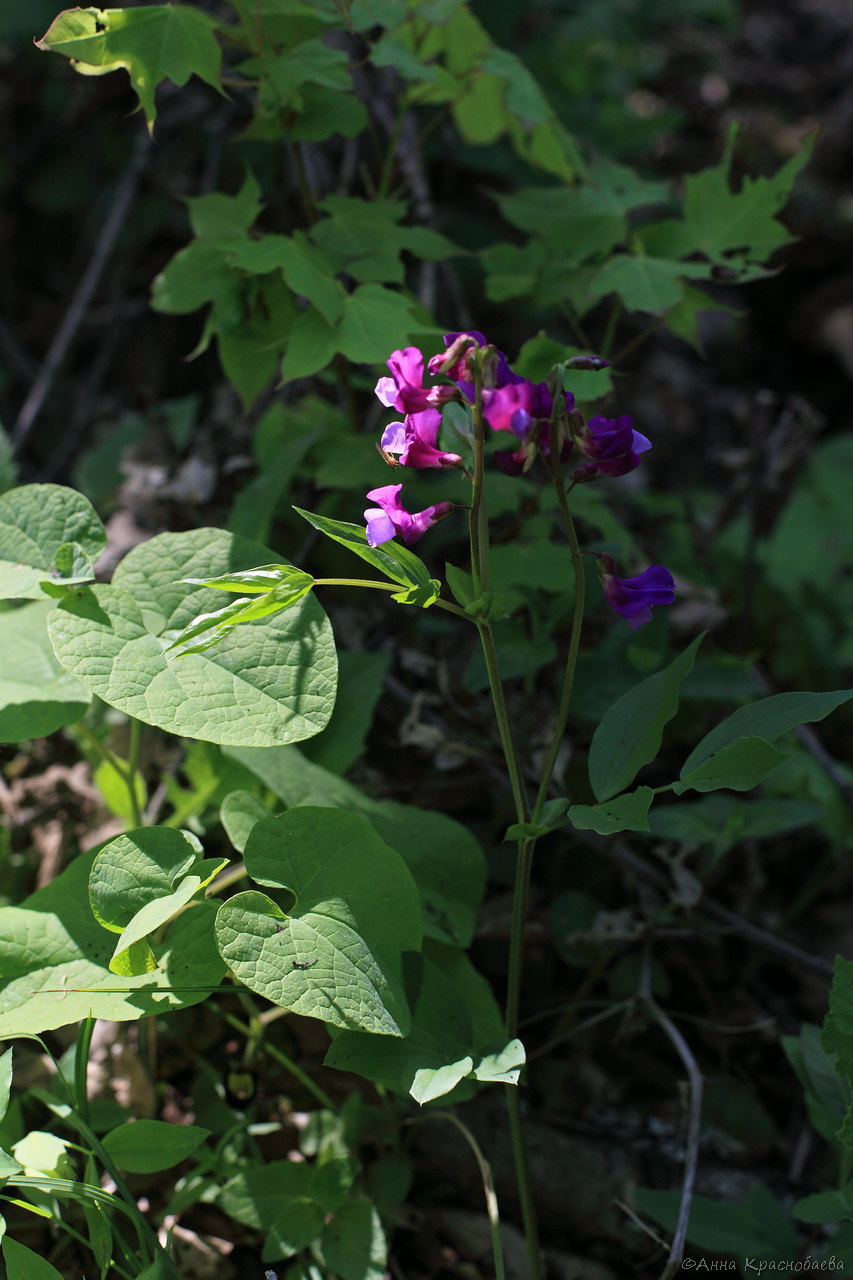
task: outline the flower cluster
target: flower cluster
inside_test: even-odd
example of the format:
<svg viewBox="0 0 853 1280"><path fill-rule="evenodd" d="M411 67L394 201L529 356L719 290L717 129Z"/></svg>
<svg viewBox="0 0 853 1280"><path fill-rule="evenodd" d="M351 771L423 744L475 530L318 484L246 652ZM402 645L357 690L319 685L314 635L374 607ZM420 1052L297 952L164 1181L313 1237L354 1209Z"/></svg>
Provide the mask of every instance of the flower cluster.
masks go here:
<svg viewBox="0 0 853 1280"><path fill-rule="evenodd" d="M604 476L618 478L635 469L651 442L634 428L630 415L609 419L599 415L585 421L571 394L545 382L536 383L511 371L504 354L489 344L482 333L473 330L445 335L445 349L427 362L426 373L432 378L442 375L450 381L424 387L424 359L419 349L410 347L393 352L387 363L391 375L379 379L375 392L382 404L405 415L385 428L378 449L390 466L466 470L463 456L438 447L442 407L452 402L474 407L478 398L484 423L492 432L506 432L513 446L495 453L496 465L508 476L527 472L538 454L550 461L552 447L561 466L574 457L578 463L571 475L571 484L586 483ZM650 620L652 606L673 602L674 579L663 566L653 566L634 578L616 578L612 556L594 552L598 556L599 572L607 602L635 628ZM368 545L376 547L398 535L409 546L457 505L443 501L414 514L407 511L400 500L401 484L372 489L366 497L375 504L364 511ZM584 356L569 363L579 369L601 369L608 363L596 356Z"/></svg>

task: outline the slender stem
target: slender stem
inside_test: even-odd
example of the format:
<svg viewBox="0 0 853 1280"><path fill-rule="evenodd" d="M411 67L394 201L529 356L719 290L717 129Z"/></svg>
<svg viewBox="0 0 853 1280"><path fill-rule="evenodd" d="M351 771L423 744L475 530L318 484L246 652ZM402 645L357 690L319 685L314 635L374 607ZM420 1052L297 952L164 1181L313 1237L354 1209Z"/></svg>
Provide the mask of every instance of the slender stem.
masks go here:
<svg viewBox="0 0 853 1280"><path fill-rule="evenodd" d="M488 519L484 490L484 448L485 426L482 399L482 364L479 355L475 362L475 393L473 411L474 441L474 467L472 503L469 521L472 578L476 597L489 590L488 539ZM518 822L528 822L530 817L529 803L519 759L514 743L492 630L487 617L477 620L492 698ZM515 1172L529 1257L531 1280L541 1280L543 1275L535 1210L524 1143L517 1086L507 1086L506 1094ZM510 946L507 1005L507 1033L514 1038L518 1019L525 918L533 841L521 840L519 844Z"/></svg>
<svg viewBox="0 0 853 1280"><path fill-rule="evenodd" d="M291 1059L275 1046L265 1040L261 1040L252 1027L230 1013L222 1012L222 1016L228 1024L251 1040L258 1041L260 1049L281 1065L302 1084L305 1089L326 1109L336 1112L337 1108L335 1104L322 1088L318 1085Z"/></svg>
<svg viewBox="0 0 853 1280"><path fill-rule="evenodd" d="M498 663L498 659L491 627L487 620L479 620L478 625L489 681L489 685L514 801L518 822L527 822L530 818L530 810L522 773L511 730Z"/></svg>
<svg viewBox="0 0 853 1280"><path fill-rule="evenodd" d="M129 797L131 814L133 826L138 829L142 824L142 816L136 784L140 750L141 722L135 718L130 719L130 740L128 753L127 770L125 779Z"/></svg>
<svg viewBox="0 0 853 1280"><path fill-rule="evenodd" d="M341 578L323 578L314 580L314 586L352 586L394 592L405 590L404 584L369 580ZM477 621L462 608L453 602L438 598L431 603L437 607L471 622Z"/></svg>
<svg viewBox="0 0 853 1280"><path fill-rule="evenodd" d="M113 768L123 782L130 798L131 822L134 827L142 826L142 817L135 785L136 764L138 760L140 722L131 718L130 759L126 762L102 742L82 721L73 726L72 733L83 738L102 760Z"/></svg>
<svg viewBox="0 0 853 1280"><path fill-rule="evenodd" d="M539 1241L538 1225L534 1200L531 1185L522 1124L518 1087L507 1084L505 1088L511 1138L522 1219L529 1257L530 1267L530 1280L543 1280L543 1272Z"/></svg>
<svg viewBox="0 0 853 1280"><path fill-rule="evenodd" d="M240 862L234 866L224 869L207 887L205 891L205 897L211 897L223 891L246 877L248 873L244 863Z"/></svg>
<svg viewBox="0 0 853 1280"><path fill-rule="evenodd" d="M552 422L549 459L562 520L570 548L575 578L575 595L569 648L555 727L545 767L541 779L533 817L534 822L538 821L547 798L548 790L567 724L579 649L585 603L585 582L580 550L560 469L558 430L556 423Z"/></svg>
<svg viewBox="0 0 853 1280"><path fill-rule="evenodd" d="M617 297L614 301L608 320L603 340L601 346L601 354L605 359L609 356L618 323L621 316L623 307L621 298Z"/></svg>
<svg viewBox="0 0 853 1280"><path fill-rule="evenodd" d="M488 560L488 520L484 490L484 457L485 423L482 402L482 365L479 357L474 361L475 381L475 396L473 410L474 446L474 470L471 507L469 518L469 530L471 553L471 570L476 598L488 590L489 575Z"/></svg>
<svg viewBox="0 0 853 1280"><path fill-rule="evenodd" d="M405 102L401 100L397 115L390 135L377 188L377 194L379 198L387 198L390 189L401 136L405 121L407 108Z"/></svg>
<svg viewBox="0 0 853 1280"><path fill-rule="evenodd" d="M476 1159L480 1172L486 1202L487 1214L489 1219L492 1248L496 1280L505 1280L505 1271L502 1244L500 1236L500 1218L497 1198L491 1168L473 1134L468 1127L449 1111L439 1110L431 1113L428 1118L442 1118L453 1124L461 1133L469 1145Z"/></svg>

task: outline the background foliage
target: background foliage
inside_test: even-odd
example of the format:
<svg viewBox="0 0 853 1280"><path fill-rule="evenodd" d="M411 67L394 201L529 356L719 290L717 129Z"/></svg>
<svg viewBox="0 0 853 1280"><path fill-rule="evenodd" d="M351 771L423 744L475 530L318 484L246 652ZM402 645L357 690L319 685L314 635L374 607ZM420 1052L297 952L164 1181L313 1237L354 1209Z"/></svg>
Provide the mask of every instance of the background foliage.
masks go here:
<svg viewBox="0 0 853 1280"><path fill-rule="evenodd" d="M566 793L591 811L632 781L597 772L594 727L609 706L707 626L712 632L684 681L665 756L642 776L651 787L675 777L701 734L760 691L846 688L850 681L850 170L845 135L848 37L840 10L685 0L662 15L647 4L469 5L261 5L261 45L254 4L193 6L155 54L131 35L145 8L126 6L127 24L90 56L130 62L130 74L83 77L29 45L55 19L55 6L2 7L4 203L0 407L17 455L0 439L2 482L72 483L106 517L109 566L139 543L102 594L128 617L167 545L181 576L205 576L286 556L320 576L342 572L346 554L305 527L292 503L330 519L359 520L362 489L381 482L373 367L410 340L435 350L445 329L481 328L535 378L567 350L592 348L613 356L614 374L584 375L574 393L633 416L655 445L642 482L604 500L592 486L578 495L579 515L596 546L667 562L679 578L679 605L635 636L590 613L572 743L560 765ZM638 1182L637 1208L671 1230L677 1208L677 1064L657 1031L622 1002L638 988L644 938L653 937L652 993L682 1017L707 1078L702 1184L689 1235L697 1251L781 1259L845 1244L822 1229L849 1218L849 1149L835 1137L847 1111L843 965L821 1048L829 961L848 950L849 712L784 744L788 756L756 793L715 792L649 810L649 831L609 843L554 834L537 869L526 987L529 1099L539 1118L538 1194L550 1248L617 1271L628 1247L642 1269L651 1247L621 1216L583 1210L565 1220L574 1163L605 1206ZM298 748L172 742L145 734L137 803L200 836L214 861L228 838L242 852L260 812L333 800L342 823L355 810L414 871L427 946L422 996L439 1055L483 1080L500 1023L482 977L453 967L472 936L484 878L477 848L447 813L471 823L486 854L490 885L472 948L480 970L501 991L509 863L501 839L512 817L492 770L496 751L481 660L433 614L331 593L325 601L340 647L340 694L327 729ZM451 1143L399 1143L384 1103L319 1065L328 1043L293 1019L261 1031L256 1006L213 1009L192 999L147 1064L157 1117L188 1120L194 1164L162 1196L195 1234L230 1221L237 1270L318 1244L323 1267L347 1276L340 1239L364 1241L361 1276L384 1273L382 1214L411 1275L434 1272L442 1248L476 1256L476 1222L449 1207L471 1176ZM46 910L102 853L89 853L131 822L123 787L102 763L83 787L73 765L86 738L5 746L3 911ZM556 692L549 667L568 631L568 565L548 495L528 476L495 492L494 580L513 613L499 642L515 726L534 754ZM101 688L71 680L44 645L41 601L0 613L16 662L3 672L5 742L74 725ZM1 1143L23 1167L59 1178L70 1168L50 1116L66 1103L57 1084L12 1094ZM36 563L15 550L4 569L38 601L44 573L85 577L104 540L82 500L43 540ZM436 1085L351 1030L333 1041L328 1060L424 1101ZM260 1098L243 1109L224 1089L232 1062L262 1072ZM114 974L99 931L67 939L69 958ZM11 1274L17 1247L43 1251L38 1219L23 1209L3 1252ZM122 719L96 700L83 723L102 743L122 747ZM465 1112L499 1171L498 1124L482 1097ZM200 524L263 546L226 566ZM300 1061L336 1104L295 1120L317 1098L275 1058ZM454 989L480 1009L476 1026L440 1026ZM200 887L198 853L168 877L170 895ZM436 574L459 549L447 524L429 546ZM53 992L58 1018L85 1017L92 1000ZM181 734L199 727L183 692L165 692L162 705L182 708ZM82 33L61 28L49 40L60 52L80 57ZM70 345L58 360L47 354L71 303ZM421 1221L398 1207L414 1170ZM96 1206L69 1223L101 1242ZM128 1115L104 1098L97 1134ZM588 1001L604 1001L620 1022L591 1022ZM81 1265L67 1245L52 1256L63 1276ZM214 954L199 957L199 984L219 979ZM102 1017L121 1018L125 996L111 995ZM136 110L135 83L154 131L153 145ZM276 1203L303 1231L288 1241ZM125 1171L145 1175L126 1151L112 1153ZM439 496L426 475L417 490L426 504ZM73 614L58 642L75 651ZM101 271L74 314L93 262Z"/></svg>

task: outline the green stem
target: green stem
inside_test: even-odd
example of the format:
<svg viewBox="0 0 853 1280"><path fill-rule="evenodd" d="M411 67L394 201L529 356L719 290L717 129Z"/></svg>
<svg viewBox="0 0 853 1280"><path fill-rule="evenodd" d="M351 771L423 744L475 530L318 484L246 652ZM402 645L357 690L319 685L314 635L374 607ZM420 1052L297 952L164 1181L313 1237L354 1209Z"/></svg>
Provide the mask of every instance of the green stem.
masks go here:
<svg viewBox="0 0 853 1280"><path fill-rule="evenodd" d="M367 586L375 591L405 591L406 586L405 582L376 582L366 577L315 577L313 586ZM452 600L444 600L440 598L432 602L439 609L443 609L447 613L455 613L457 618L464 618L468 622L476 622L474 618L457 604L453 604Z"/></svg>
<svg viewBox="0 0 853 1280"><path fill-rule="evenodd" d="M529 1257L530 1267L530 1280L543 1280L543 1272L539 1241L538 1225L531 1185L521 1117L518 1086L507 1084L505 1089L510 1127L510 1133L514 1159L522 1219Z"/></svg>
<svg viewBox="0 0 853 1280"><path fill-rule="evenodd" d="M275 1046L263 1039L251 1027L230 1013L220 1011L222 1016L229 1025L249 1039L257 1042L260 1049L286 1069L324 1108L337 1113L337 1107L328 1095L291 1059Z"/></svg>
<svg viewBox="0 0 853 1280"><path fill-rule="evenodd" d="M72 734L79 736L91 747L104 763L109 764L123 781L130 798L131 820L134 827L142 826L142 819L134 784L138 755L140 722L131 718L130 761L125 761L102 742L92 730L82 722L76 723L71 730Z"/></svg>
<svg viewBox="0 0 853 1280"><path fill-rule="evenodd" d="M141 722L135 718L130 719L130 740L128 753L127 770L125 777L126 786L128 791L133 826L138 829L142 824L142 814L140 808L137 789L135 784L138 770L141 733Z"/></svg>
<svg viewBox="0 0 853 1280"><path fill-rule="evenodd" d="M389 140L376 193L379 199L387 198L391 187L397 153L406 115L407 108L405 102L402 101Z"/></svg>
<svg viewBox="0 0 853 1280"><path fill-rule="evenodd" d="M580 549L569 506L560 467L558 429L556 423L552 423L549 457L549 463L552 473L562 520L570 548L575 579L575 594L570 641L557 716L557 720L544 770L541 779L532 821L538 821L547 798L548 790L567 725L580 642L585 602L585 582Z"/></svg>
<svg viewBox="0 0 853 1280"><path fill-rule="evenodd" d="M478 627L488 675L490 690L512 792L518 822L530 821L529 803L515 746L506 705L492 630L488 621L479 620Z"/></svg>
<svg viewBox="0 0 853 1280"><path fill-rule="evenodd" d="M601 354L605 359L609 356L619 319L621 316L623 307L621 298L617 297L614 301L608 320L604 336L601 347Z"/></svg>
<svg viewBox="0 0 853 1280"><path fill-rule="evenodd" d="M472 579L476 598L489 590L488 539L488 520L484 489L485 424L482 401L482 365L479 355L475 363L475 393L473 411L474 441L474 470L471 513L469 519ZM529 803L518 756L514 743L491 625L486 617L477 621L488 677L491 696L496 717L518 822L528 822L530 817ZM522 1132L517 1086L507 1086L507 1101L515 1172L529 1256L531 1280L543 1280L535 1210ZM519 841L509 962L507 1026L517 1027L525 916L533 841Z"/></svg>
<svg viewBox="0 0 853 1280"><path fill-rule="evenodd" d="M484 488L485 423L482 402L482 366L479 356L474 361L475 379L475 396L473 409L474 447L474 469L471 507L469 517L469 532L471 552L471 570L475 594L475 598L481 596L489 588L488 542L488 519Z"/></svg>

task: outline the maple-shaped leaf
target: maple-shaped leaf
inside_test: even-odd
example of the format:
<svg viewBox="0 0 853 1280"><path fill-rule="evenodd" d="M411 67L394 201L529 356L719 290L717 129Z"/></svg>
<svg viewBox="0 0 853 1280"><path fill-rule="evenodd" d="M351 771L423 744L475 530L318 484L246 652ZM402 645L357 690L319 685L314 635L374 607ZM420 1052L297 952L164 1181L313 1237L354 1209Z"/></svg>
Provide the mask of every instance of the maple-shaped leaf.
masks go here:
<svg viewBox="0 0 853 1280"><path fill-rule="evenodd" d="M41 50L58 52L69 57L75 69L82 74L101 75L122 68L127 70L151 131L156 115L154 96L157 85L167 78L182 87L194 73L223 94L220 72L221 51L214 34L215 20L198 9L187 5L154 5L131 9L76 8L64 11L56 18L43 38L35 43Z"/></svg>
<svg viewBox="0 0 853 1280"><path fill-rule="evenodd" d="M731 168L738 127L733 126L729 133L723 158L718 166L687 177L685 183L684 207L687 241L692 250L700 250L711 262L724 263L734 259L749 263L765 263L774 251L795 238L775 217L788 200L795 177L809 159L816 137L816 131L804 138L800 150L779 169L773 177L744 177L737 193L731 189Z"/></svg>

